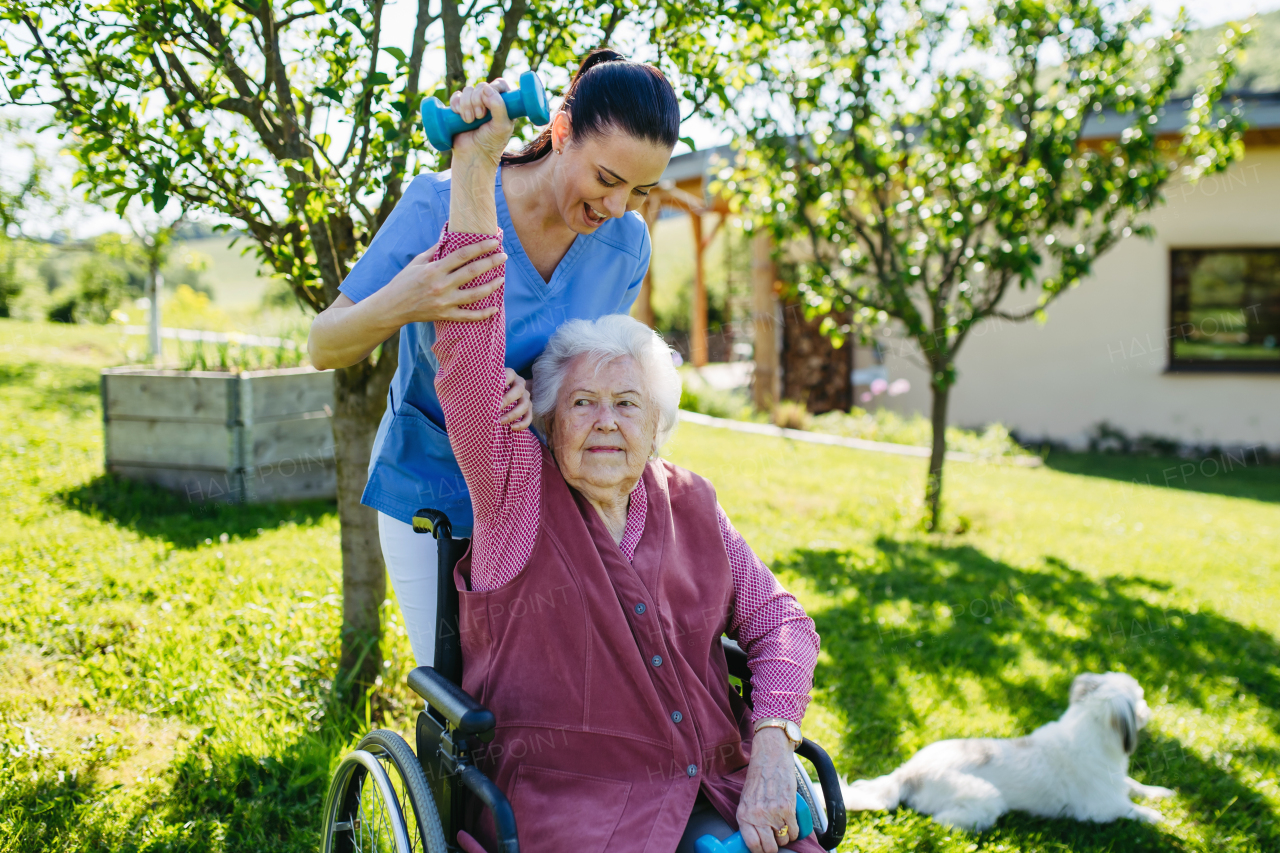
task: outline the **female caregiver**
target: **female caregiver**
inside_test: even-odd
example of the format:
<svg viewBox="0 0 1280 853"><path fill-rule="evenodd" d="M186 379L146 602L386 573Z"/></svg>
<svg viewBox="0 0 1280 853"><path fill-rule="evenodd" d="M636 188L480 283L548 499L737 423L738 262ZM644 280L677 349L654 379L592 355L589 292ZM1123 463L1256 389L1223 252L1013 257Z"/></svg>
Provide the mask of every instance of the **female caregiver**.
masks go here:
<svg viewBox="0 0 1280 853"><path fill-rule="evenodd" d="M494 161L501 163L493 186L452 186L450 173L418 174L340 288L341 296L314 320L308 344L313 365L323 370L356 364L400 328L399 364L373 447L364 504L378 510L381 547L418 665L434 664L437 563L434 537L413 534L410 519L418 508L432 507L448 513L455 536L470 537L473 521L470 496L446 434L444 416L435 391L434 320L480 321L497 309L470 312L461 308L494 292L498 281L463 291L460 287L505 260L508 405L505 422L527 429L529 410L523 380L555 329L567 320L627 312L638 295L652 252L645 223L634 211L660 180L679 135L679 105L672 87L659 71L603 48L586 55L549 127L519 153L502 153L513 127L498 93L506 89L504 81L471 87L453 95L450 106L468 121L492 111L495 119L453 139L453 161L458 175L491 174ZM506 254L479 258L497 243L480 243L435 262L429 261L448 215L451 191L494 194ZM490 169L461 166L488 161Z"/></svg>

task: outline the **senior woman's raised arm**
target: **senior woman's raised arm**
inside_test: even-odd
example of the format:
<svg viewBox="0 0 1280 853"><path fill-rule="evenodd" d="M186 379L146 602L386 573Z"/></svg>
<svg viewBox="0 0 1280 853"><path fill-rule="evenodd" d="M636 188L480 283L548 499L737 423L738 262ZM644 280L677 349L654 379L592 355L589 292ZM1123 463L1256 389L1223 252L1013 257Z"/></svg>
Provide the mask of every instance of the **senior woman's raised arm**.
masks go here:
<svg viewBox="0 0 1280 853"><path fill-rule="evenodd" d="M471 493L474 517L471 589L494 589L514 578L527 561L533 547L540 509L540 450L537 438L529 431L516 431L503 422L503 399L506 392L504 286L505 262L475 279L473 287L492 281L500 282L497 291L467 307L478 312L497 306L495 314L478 322L437 321L433 351L439 362L435 385L456 459ZM442 256L487 237L483 234L456 232L446 222L439 252Z"/></svg>
<svg viewBox="0 0 1280 853"><path fill-rule="evenodd" d="M500 244L494 253L504 262L473 280L469 286L479 288L490 282L498 282L496 290L464 308L481 313L496 308L490 316L477 322L436 321L436 341L432 349L439 362L435 383L453 450L471 494L474 513L471 589L493 589L515 578L530 556L539 519L541 455L538 439L529 431L516 432L503 422L503 400L506 393L504 280L505 264L493 190L499 155L512 126L500 96L486 84L493 97L478 96L495 118L477 130L455 137L449 217L436 256L445 257L461 248L497 236ZM476 140L486 128L494 135Z"/></svg>

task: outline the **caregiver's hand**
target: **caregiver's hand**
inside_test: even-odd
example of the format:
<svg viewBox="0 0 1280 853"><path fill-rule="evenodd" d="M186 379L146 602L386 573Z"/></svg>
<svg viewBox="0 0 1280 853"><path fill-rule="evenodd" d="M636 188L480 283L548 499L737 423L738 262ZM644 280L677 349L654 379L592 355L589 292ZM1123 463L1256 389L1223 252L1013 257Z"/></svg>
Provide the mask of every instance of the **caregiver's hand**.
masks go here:
<svg viewBox="0 0 1280 853"><path fill-rule="evenodd" d="M520 431L528 429L532 420L531 397L524 379L510 368L505 368L505 375L507 390L500 407L500 411L504 412L500 420L500 424L509 425L513 431Z"/></svg>
<svg viewBox="0 0 1280 853"><path fill-rule="evenodd" d="M309 353L314 367L323 370L344 367L358 363L403 326L413 322L433 322L438 320L475 321L486 319L498 310L496 306L480 310L473 310L462 307L492 294L502 284L502 278L467 290L463 287L481 274L506 261L504 252L481 258L499 245L495 239L463 247L436 261L429 260L438 247L438 243L417 256L385 286L359 303L342 294L313 321L308 341Z"/></svg>
<svg viewBox="0 0 1280 853"><path fill-rule="evenodd" d="M756 733L752 745L747 777L736 815L743 840L752 853L774 853L799 837L795 814L796 780L793 753L789 740L781 729L769 727ZM780 835L775 831L785 826L787 835Z"/></svg>
<svg viewBox="0 0 1280 853"><path fill-rule="evenodd" d="M494 292L503 282L502 278L474 287L466 287L473 279L505 262L507 255L501 252L485 257L479 257L497 248L498 241L493 239L462 247L435 261L430 260L438 247L438 243L415 257L389 284L386 289L391 289L396 300L393 310L406 323L444 320L453 321L474 321L488 318L498 311L497 305L479 311L461 307L477 301Z"/></svg>

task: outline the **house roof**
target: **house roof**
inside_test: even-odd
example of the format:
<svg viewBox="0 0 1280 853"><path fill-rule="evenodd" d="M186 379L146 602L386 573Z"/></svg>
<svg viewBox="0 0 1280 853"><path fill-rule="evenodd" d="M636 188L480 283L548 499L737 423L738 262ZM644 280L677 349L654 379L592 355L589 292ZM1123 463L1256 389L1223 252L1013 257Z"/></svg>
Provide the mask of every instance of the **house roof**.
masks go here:
<svg viewBox="0 0 1280 853"><path fill-rule="evenodd" d="M1242 109L1248 132L1273 133L1280 130L1280 92L1241 92L1228 94L1227 99L1237 101ZM1133 124L1129 115L1120 115L1112 111L1105 111L1087 120L1080 137L1084 142L1118 138L1124 130ZM1154 127L1157 136L1179 135L1186 123L1186 115L1192 106L1192 98L1186 97L1172 100L1161 112Z"/></svg>
<svg viewBox="0 0 1280 853"><path fill-rule="evenodd" d="M1240 102L1247 128L1246 143L1280 143L1280 92L1239 92L1229 94L1227 98ZM729 162L735 154L731 144L680 154L672 158L662 176L663 185L671 186L706 177L721 164ZM1088 117L1081 134L1081 140L1085 143L1118 138L1123 131L1132 124L1132 117L1105 110L1098 115ZM1179 135L1186 123L1186 115L1193 105L1191 97L1173 99L1161 112L1154 129L1158 136Z"/></svg>
<svg viewBox="0 0 1280 853"><path fill-rule="evenodd" d="M686 181L703 178L710 173L714 165L732 158L735 152L729 144L715 147L688 152L672 157L661 179L663 183L679 184Z"/></svg>

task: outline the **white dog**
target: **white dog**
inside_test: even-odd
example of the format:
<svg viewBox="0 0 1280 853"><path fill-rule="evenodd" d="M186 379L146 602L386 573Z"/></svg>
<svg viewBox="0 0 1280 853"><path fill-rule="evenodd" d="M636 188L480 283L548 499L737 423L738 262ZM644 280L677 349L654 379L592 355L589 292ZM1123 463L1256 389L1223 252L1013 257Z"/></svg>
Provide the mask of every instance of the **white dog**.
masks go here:
<svg viewBox="0 0 1280 853"><path fill-rule="evenodd" d="M1065 817L1102 823L1125 817L1154 823L1164 819L1159 811L1132 803L1129 797L1164 798L1174 793L1171 789L1143 785L1127 776L1129 757L1137 746L1137 733L1152 716L1139 684L1127 673L1081 674L1072 683L1069 708L1059 720L1040 727L1028 736L1010 739L959 739L942 741L927 746L891 774L842 786L847 810L890 810L902 803L945 824L965 829L985 830L1007 811L1018 810L1045 817Z"/></svg>

